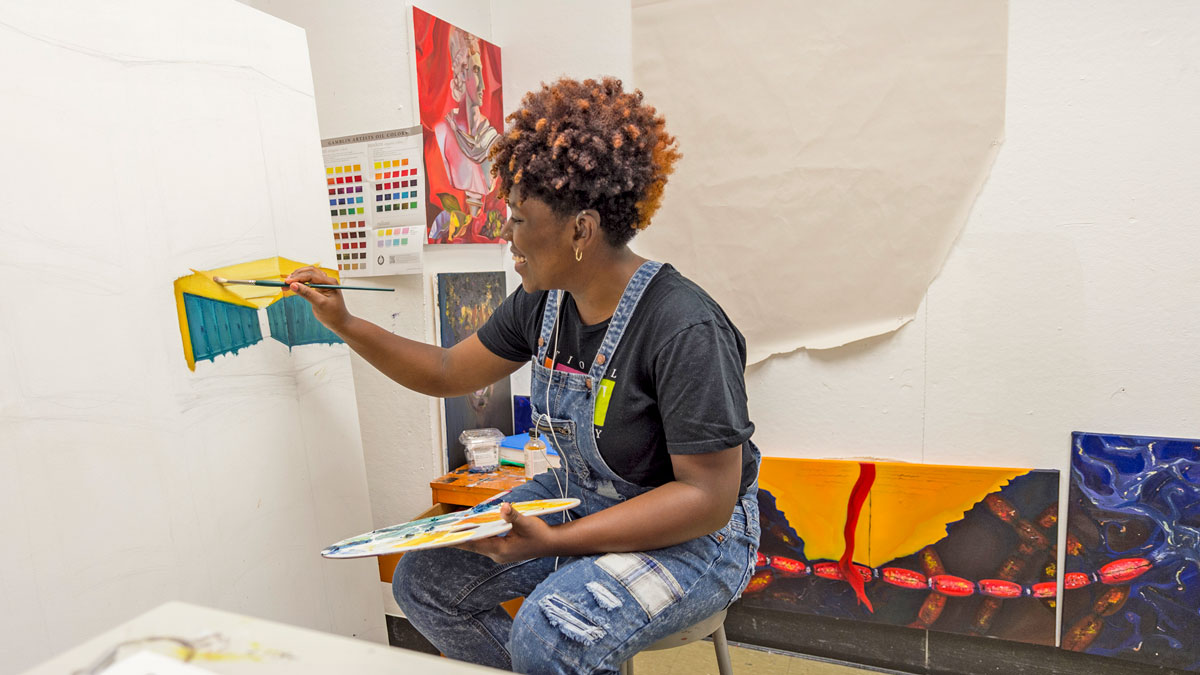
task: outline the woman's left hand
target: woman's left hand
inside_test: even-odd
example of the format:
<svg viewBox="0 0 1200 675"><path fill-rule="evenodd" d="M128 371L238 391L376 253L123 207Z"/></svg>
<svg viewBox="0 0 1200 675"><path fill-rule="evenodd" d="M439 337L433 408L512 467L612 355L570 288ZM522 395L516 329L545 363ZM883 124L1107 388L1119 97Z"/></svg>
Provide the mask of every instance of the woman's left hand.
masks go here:
<svg viewBox="0 0 1200 675"><path fill-rule="evenodd" d="M512 529L503 536L490 537L462 544L457 547L486 556L498 563L506 563L527 560L553 554L555 535L553 527L540 518L532 516L523 516L508 503L503 503L499 509L503 518L512 524Z"/></svg>

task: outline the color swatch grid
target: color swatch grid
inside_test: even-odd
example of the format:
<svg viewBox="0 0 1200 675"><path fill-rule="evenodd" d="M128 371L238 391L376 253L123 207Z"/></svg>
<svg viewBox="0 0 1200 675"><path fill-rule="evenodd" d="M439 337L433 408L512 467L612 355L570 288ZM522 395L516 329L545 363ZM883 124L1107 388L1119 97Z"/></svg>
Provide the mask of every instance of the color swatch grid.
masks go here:
<svg viewBox="0 0 1200 675"><path fill-rule="evenodd" d="M372 255L380 270L385 270L392 274L403 273L408 270L420 271L421 257L421 250L425 245L425 223L416 222L409 225L393 225L389 227L377 227L374 233L374 247ZM415 214L420 211L411 211Z"/></svg>
<svg viewBox="0 0 1200 675"><path fill-rule="evenodd" d="M407 226L405 227L380 229L376 230L376 244L378 248L400 247L409 245L409 237L424 236L420 227L414 226Z"/></svg>
<svg viewBox="0 0 1200 675"><path fill-rule="evenodd" d="M330 212L332 217L363 214L364 210L363 182L360 164L326 167Z"/></svg>
<svg viewBox="0 0 1200 675"><path fill-rule="evenodd" d="M402 158L374 162L375 194L376 212L383 212L414 209L418 208L420 178L414 161L410 162L410 158Z"/></svg>
<svg viewBox="0 0 1200 675"><path fill-rule="evenodd" d="M337 264L338 271L367 270L366 250L367 234L366 220L357 221L335 221L333 225Z"/></svg>

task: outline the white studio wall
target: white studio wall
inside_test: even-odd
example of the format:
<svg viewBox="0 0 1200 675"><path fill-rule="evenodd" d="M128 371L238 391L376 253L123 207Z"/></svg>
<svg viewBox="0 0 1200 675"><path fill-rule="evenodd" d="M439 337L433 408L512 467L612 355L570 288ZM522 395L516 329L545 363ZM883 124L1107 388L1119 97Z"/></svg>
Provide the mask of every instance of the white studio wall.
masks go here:
<svg viewBox="0 0 1200 675"><path fill-rule="evenodd" d="M0 53L10 65L0 77L7 99L0 136L8 160L0 172L7 207L0 219L0 262L11 276L0 300L0 504L4 561L0 565L0 647L5 669L19 670L167 600L181 600L381 642L385 639L374 564L322 560L321 547L371 525L349 353L344 344L289 345L271 337L187 367L172 281L200 270L280 256L313 263L333 258L321 207L323 174L309 61L302 31L234 2L125 1L100 5L9 2L0 11ZM271 332L264 312L252 327Z"/></svg>
<svg viewBox="0 0 1200 675"><path fill-rule="evenodd" d="M1190 3L1159 2L1135 8L1109 1L1084 12L1022 0L1011 7L1008 141L963 235L928 297L926 459L935 463L962 454L980 460L999 450L1016 461L1065 469L1071 429L1195 437L1200 427L1200 354L1196 347L1200 329L1200 233L1194 219L1200 208L1200 131L1190 115L1200 101L1200 40L1190 28L1200 22L1200 7ZM988 443L971 442L982 424L994 436Z"/></svg>
<svg viewBox="0 0 1200 675"><path fill-rule="evenodd" d="M1194 160L1200 150L1200 130L1189 120L1200 99L1200 44L1191 28L1200 17L1200 8L1188 3L1160 2L1132 7L1106 1L1085 11L1021 0L1009 7L1006 141L960 237L912 323L894 333L835 349L778 355L749 370L748 382L758 441L768 455L806 457L865 455L931 463L1068 468L1071 430L1195 438L1200 428L1200 355L1195 348L1200 329L1200 268L1195 264L1200 242L1193 215L1200 207L1200 166Z"/></svg>

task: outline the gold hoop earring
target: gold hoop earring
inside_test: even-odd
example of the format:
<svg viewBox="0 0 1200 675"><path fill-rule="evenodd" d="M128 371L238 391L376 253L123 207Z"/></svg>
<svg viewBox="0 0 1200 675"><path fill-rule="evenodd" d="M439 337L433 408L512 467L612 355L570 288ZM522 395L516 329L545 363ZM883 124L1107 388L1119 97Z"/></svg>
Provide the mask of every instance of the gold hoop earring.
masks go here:
<svg viewBox="0 0 1200 675"><path fill-rule="evenodd" d="M575 249L575 258L578 263L582 260L582 251L578 249Z"/></svg>

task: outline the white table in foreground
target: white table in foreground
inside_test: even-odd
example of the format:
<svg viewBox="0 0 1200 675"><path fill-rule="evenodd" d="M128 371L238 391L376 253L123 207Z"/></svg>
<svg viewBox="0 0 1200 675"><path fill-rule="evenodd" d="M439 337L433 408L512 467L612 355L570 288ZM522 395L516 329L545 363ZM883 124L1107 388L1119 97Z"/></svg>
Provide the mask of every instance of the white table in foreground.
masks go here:
<svg viewBox="0 0 1200 675"><path fill-rule="evenodd" d="M28 671L25 675L64 675L88 673L119 647L122 658L144 648L180 659L191 656L191 665L224 675L264 675L310 673L388 673L420 673L424 675L447 675L502 672L495 670L416 652L179 602L170 602L150 611Z"/></svg>

